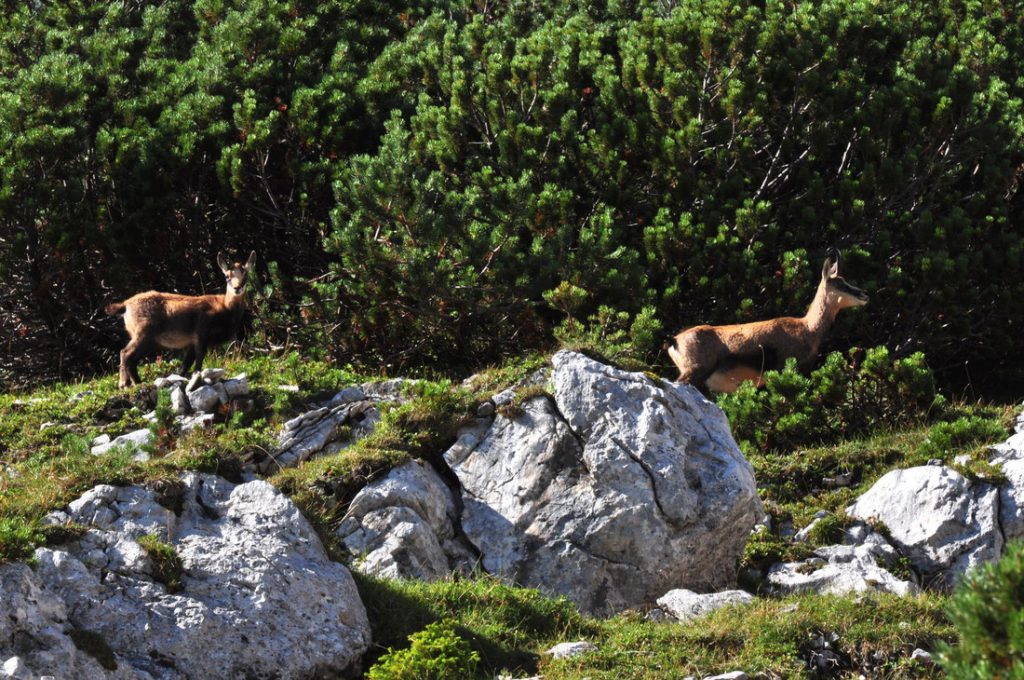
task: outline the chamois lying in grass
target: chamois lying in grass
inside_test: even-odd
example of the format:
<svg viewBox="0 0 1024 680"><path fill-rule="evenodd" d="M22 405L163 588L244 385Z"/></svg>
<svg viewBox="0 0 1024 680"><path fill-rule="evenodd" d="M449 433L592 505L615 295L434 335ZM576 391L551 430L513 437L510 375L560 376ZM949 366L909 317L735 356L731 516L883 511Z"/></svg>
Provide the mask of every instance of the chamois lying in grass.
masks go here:
<svg viewBox="0 0 1024 680"><path fill-rule="evenodd" d="M140 383L137 366L141 358L154 352L159 348L176 349L187 348L181 372L185 376L194 362L196 371L200 371L208 346L232 340L238 332L246 306L245 286L257 256L253 250L244 266L237 262L229 267L222 253L217 255L217 262L226 279L226 292L222 295L190 296L150 291L137 294L121 302L108 305L105 310L108 315L124 314L125 327L131 338L120 354L119 386L123 388Z"/></svg>
<svg viewBox="0 0 1024 680"><path fill-rule="evenodd" d="M823 266L821 282L807 312L803 317L783 317L750 323L718 326L702 325L687 329L677 334L666 348L680 372L679 380L696 386L703 391L734 392L745 380L752 380L759 386L763 384L762 375L767 370L780 370L788 358L795 357L801 370L807 370L813 365L824 337L842 308L865 305L869 295L838 276L839 253L831 248Z"/></svg>

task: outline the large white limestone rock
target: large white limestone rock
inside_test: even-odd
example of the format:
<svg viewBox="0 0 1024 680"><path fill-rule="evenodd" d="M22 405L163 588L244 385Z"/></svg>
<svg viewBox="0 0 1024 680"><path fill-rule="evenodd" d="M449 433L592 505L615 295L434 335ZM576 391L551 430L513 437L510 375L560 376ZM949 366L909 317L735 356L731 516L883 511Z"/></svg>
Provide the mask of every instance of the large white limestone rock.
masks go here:
<svg viewBox="0 0 1024 680"><path fill-rule="evenodd" d="M672 588L715 590L735 583L736 562L750 531L763 512L757 496L752 468L737 448L723 413L693 388L615 369L576 353L563 351L553 356L552 397L529 398L513 418L498 414L489 430L464 436L445 456L462 486L462 530L479 552L485 570L548 593L566 595L588 613L606 614L648 603Z"/></svg>
<svg viewBox="0 0 1024 680"><path fill-rule="evenodd" d="M86 534L66 545L36 550L36 571L14 573L15 587L0 577L0 598L4 603L33 588L46 596L26 598L25 613L12 625L32 636L32 642L8 650L9 640L26 640L25 636L0 636L0 659L19 656L33 676L178 679L202 677L301 678L344 675L355 672L371 640L367 616L348 570L342 565L331 561L310 525L288 499L262 480L236 486L216 476L191 474L159 491L146 488L98 486L50 519L55 522L71 521L91 526ZM174 593L160 579L154 560L137 541L148 533L173 546L182 563L181 589ZM117 670L92 668L63 642L77 631L85 631L107 649ZM80 673L68 671L67 659L85 669ZM32 635L33 630L45 630L46 636Z"/></svg>
<svg viewBox="0 0 1024 680"><path fill-rule="evenodd" d="M999 490L990 484L972 482L951 468L939 465L930 465L889 472L846 510L849 515L867 521L881 521L888 529L894 546L908 557L926 585L950 587L968 570L980 564L997 559L1003 548L1003 537L999 524Z"/></svg>

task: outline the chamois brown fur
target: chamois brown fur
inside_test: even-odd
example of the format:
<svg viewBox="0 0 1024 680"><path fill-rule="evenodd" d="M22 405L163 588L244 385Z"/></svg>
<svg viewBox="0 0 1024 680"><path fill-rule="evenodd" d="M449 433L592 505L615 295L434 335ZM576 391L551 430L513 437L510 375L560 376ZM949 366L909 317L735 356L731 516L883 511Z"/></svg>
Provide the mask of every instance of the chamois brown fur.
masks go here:
<svg viewBox="0 0 1024 680"><path fill-rule="evenodd" d="M824 338L840 309L867 304L868 294L843 280L838 273L839 253L831 249L822 269L822 278L813 301L804 317L783 317L750 323L718 326L702 325L686 329L675 336L666 349L680 372L679 380L695 385L703 391L732 392L744 381L752 380L760 387L764 371L781 369L788 358L796 358L800 370L808 370L814 363Z"/></svg>
<svg viewBox="0 0 1024 680"><path fill-rule="evenodd" d="M121 302L108 305L104 310L111 315L124 314L124 321L130 340L120 354L119 385L125 387L140 383L137 367L140 359L161 349L187 349L181 371L186 376L194 361L196 371L201 370L208 347L231 340L238 332L246 307L245 285L255 262L254 250L245 265L237 263L229 267L222 254L218 254L217 261L226 278L226 292L222 295L191 296L150 291L137 294Z"/></svg>

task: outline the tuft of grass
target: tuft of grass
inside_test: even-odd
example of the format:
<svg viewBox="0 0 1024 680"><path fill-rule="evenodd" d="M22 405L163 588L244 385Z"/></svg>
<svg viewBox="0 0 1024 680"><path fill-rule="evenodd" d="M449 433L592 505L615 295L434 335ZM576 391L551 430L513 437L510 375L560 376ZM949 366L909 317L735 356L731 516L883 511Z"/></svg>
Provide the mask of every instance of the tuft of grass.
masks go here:
<svg viewBox="0 0 1024 680"><path fill-rule="evenodd" d="M970 413L951 420L940 422L929 428L926 439L918 446L918 456L948 460L954 456L964 453L970 454L977 453L983 454L986 448L982 445L1005 439L1009 434L1001 414L989 415L982 413Z"/></svg>
<svg viewBox="0 0 1024 680"><path fill-rule="evenodd" d="M523 381L545 366L550 362L550 356L535 354L523 358L513 359L500 366L489 368L479 372L466 381L465 388L479 400L485 400Z"/></svg>
<svg viewBox="0 0 1024 680"><path fill-rule="evenodd" d="M175 593L180 591L182 587L181 579L183 572L183 562L173 546L163 541L155 534L146 534L138 538L137 542L148 555L153 567L153 578L165 585L168 593Z"/></svg>
<svg viewBox="0 0 1024 680"><path fill-rule="evenodd" d="M524 414L524 407L527 402L539 397L543 397L554 403L554 396L549 390L547 385L539 384L526 386L517 390L513 400L500 406L496 412L509 419L515 419Z"/></svg>
<svg viewBox="0 0 1024 680"><path fill-rule="evenodd" d="M771 531L763 530L753 533L748 539L739 565L744 569L755 569L764 570L777 562L782 561L786 562L801 561L813 555L813 547L806 543L795 543L786 539Z"/></svg>
<svg viewBox="0 0 1024 680"><path fill-rule="evenodd" d="M45 541L45 536L40 530L37 524L24 517L18 516L11 517L0 517L0 562L28 559L32 556L34 549Z"/></svg>

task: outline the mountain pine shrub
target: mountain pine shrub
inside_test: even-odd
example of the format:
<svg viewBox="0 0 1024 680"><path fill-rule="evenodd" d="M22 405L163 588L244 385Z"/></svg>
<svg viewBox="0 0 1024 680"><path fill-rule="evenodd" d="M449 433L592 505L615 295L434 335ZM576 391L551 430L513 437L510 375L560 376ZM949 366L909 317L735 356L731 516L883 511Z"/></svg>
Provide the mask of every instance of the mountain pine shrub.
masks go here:
<svg viewBox="0 0 1024 680"><path fill-rule="evenodd" d="M1024 542L1017 541L1009 544L1002 558L997 562L984 565L969 574L956 590L948 606L948 614L959 634L956 644L941 645L938 657L950 680L1006 680L1024 678Z"/></svg>
<svg viewBox="0 0 1024 680"><path fill-rule="evenodd" d="M389 650L367 673L368 680L473 680L480 659L479 654L472 649L467 641L460 637L451 621L438 621L428 625L421 631L409 636L410 645L407 649Z"/></svg>
<svg viewBox="0 0 1024 680"><path fill-rule="evenodd" d="M885 347L881 346L865 351L854 348L846 354L833 351L819 368L806 375L797 370L795 360L789 360L783 370L766 372L762 390L747 381L734 393L720 395L717 400L729 419L735 439L746 452L782 450L804 445L834 441L878 428L888 428L924 418L931 407L941 402L936 393L934 379L922 353L916 353L902 359L894 359Z"/></svg>

